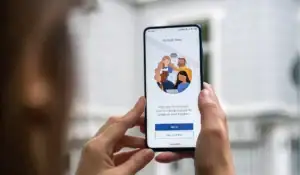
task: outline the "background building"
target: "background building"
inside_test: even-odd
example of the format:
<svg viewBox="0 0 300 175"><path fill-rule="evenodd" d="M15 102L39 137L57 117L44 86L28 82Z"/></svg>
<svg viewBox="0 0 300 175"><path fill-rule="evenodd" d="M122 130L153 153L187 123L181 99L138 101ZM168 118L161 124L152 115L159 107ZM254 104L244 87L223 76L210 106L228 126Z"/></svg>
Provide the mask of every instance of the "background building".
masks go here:
<svg viewBox="0 0 300 175"><path fill-rule="evenodd" d="M89 0L86 8L76 10L70 22L78 55L78 69L79 85L70 132L70 174L74 174L80 154L80 148L85 141L92 136L105 120L111 115L123 114L134 104L136 99L143 94L143 59L142 34L143 30L146 26L192 23L202 24L204 29L205 73L205 80L213 84L228 116L230 133L237 174L242 175L300 175L300 87L294 82L299 82L300 76L292 76L295 65L300 54L300 1L296 0L101 0ZM166 165L154 163L146 168L140 174L144 175L193 174L192 160L185 160L178 163ZM132 134L138 134L133 129Z"/></svg>

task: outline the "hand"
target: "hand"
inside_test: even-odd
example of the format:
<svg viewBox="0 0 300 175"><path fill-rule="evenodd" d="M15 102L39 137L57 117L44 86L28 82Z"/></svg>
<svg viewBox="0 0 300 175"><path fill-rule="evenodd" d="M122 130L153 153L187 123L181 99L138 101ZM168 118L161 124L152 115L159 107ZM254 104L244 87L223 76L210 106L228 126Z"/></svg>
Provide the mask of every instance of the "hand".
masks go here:
<svg viewBox="0 0 300 175"><path fill-rule="evenodd" d="M201 121L202 125L201 132L198 138L195 153L195 166L197 175L203 174L208 175L234 175L234 167L231 153L230 148L230 143L228 135L228 130L226 118L225 114L212 87L205 83L205 89L200 93L199 100L199 107L201 114Z"/></svg>
<svg viewBox="0 0 300 175"><path fill-rule="evenodd" d="M216 175L222 174L223 175L234 175L234 167L231 154L230 147L230 143L228 138L228 134L227 123L224 111L222 109L213 89L209 84L205 83L204 86L204 90L200 93L199 98L199 109L201 113L201 119L202 127L201 132L198 138L195 153L195 166L197 174ZM159 162L167 163L179 160L185 158L190 158L194 157L194 153L176 153L168 152L166 153L162 153L155 158Z"/></svg>
<svg viewBox="0 0 300 175"><path fill-rule="evenodd" d="M142 122L140 117L144 110L145 104L145 100L146 99L142 98L136 103L135 107L124 116L119 118L117 117L112 117L102 126L98 132L95 137L88 141L83 150L81 158L78 169L76 175L131 175L136 173L143 168L152 160L154 156L154 152L149 149L145 149L145 139L126 135L125 134L128 129L140 124ZM120 152L118 151L125 147L136 148L135 150L126 152Z"/></svg>

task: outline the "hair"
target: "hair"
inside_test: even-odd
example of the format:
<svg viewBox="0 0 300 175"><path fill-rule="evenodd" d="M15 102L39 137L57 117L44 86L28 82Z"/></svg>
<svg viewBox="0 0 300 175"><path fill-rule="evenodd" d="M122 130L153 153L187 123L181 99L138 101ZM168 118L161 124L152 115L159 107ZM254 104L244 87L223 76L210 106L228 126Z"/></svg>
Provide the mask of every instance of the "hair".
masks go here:
<svg viewBox="0 0 300 175"><path fill-rule="evenodd" d="M67 25L68 15L73 5L70 0L26 0L22 1L14 0L1 0L0 5L0 16L2 25L0 31L2 46L0 50L0 138L0 174L7 175L47 175L62 174L63 166L64 143L65 139L67 118L71 101L72 93L71 87L74 82L72 77L73 71L71 49ZM37 71L32 73L27 64L34 64ZM30 82L27 76L32 77L38 77L38 81Z"/></svg>
<svg viewBox="0 0 300 175"><path fill-rule="evenodd" d="M177 59L180 59L184 60L185 64L187 63L185 57L181 57Z"/></svg>
<svg viewBox="0 0 300 175"><path fill-rule="evenodd" d="M167 59L171 61L171 60L170 56L165 56L161 59L163 60Z"/></svg>
<svg viewBox="0 0 300 175"><path fill-rule="evenodd" d="M178 71L177 78L175 86L175 89L177 89L179 84L183 83L182 82L182 81L179 80L179 75L184 75L186 78L187 83L190 83L190 80L187 73L185 72L187 71L180 71L179 73Z"/></svg>
<svg viewBox="0 0 300 175"><path fill-rule="evenodd" d="M163 78L164 77L165 77L165 81L166 80L169 74L167 71L162 71L161 75L160 73L161 79L162 82Z"/></svg>

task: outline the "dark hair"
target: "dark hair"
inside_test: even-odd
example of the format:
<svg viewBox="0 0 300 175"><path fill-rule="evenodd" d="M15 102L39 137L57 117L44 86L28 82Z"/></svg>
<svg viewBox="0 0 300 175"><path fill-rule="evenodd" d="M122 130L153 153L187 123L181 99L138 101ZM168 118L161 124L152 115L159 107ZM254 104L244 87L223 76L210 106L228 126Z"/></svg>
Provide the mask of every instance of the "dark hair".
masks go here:
<svg viewBox="0 0 300 175"><path fill-rule="evenodd" d="M178 72L177 76L177 80L175 85L175 89L177 89L179 84L183 83L182 82L182 81L179 80L179 75L184 75L186 78L186 80L189 84L190 82L190 80L187 73L185 72L187 71L182 71Z"/></svg>
<svg viewBox="0 0 300 175"><path fill-rule="evenodd" d="M177 59L181 59L184 60L184 61L186 65L186 61L185 57L181 57Z"/></svg>
<svg viewBox="0 0 300 175"><path fill-rule="evenodd" d="M167 79L169 75L168 71L162 71L161 75L160 73L161 79L161 83L163 78L164 76L166 80Z"/></svg>
<svg viewBox="0 0 300 175"><path fill-rule="evenodd" d="M1 36L0 63L0 174L3 175L47 175L62 174L63 162L62 156L64 152L63 146L64 146L67 119L72 93L72 71L71 48L67 26L68 20L68 15L73 5L70 0L26 0L22 1L14 0L1 0L0 5ZM27 97L35 99L31 94L26 93L30 84L26 77L28 72L28 59L33 57L38 70L37 74L29 74L34 75L41 76L43 81L47 86L47 101L41 105L33 105L27 101Z"/></svg>

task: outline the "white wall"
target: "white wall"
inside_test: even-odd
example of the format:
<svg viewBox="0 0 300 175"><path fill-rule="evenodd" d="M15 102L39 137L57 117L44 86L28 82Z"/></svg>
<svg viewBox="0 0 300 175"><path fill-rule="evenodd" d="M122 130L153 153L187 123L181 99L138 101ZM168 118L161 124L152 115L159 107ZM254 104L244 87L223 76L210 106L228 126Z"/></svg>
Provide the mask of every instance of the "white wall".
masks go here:
<svg viewBox="0 0 300 175"><path fill-rule="evenodd" d="M271 104L285 102L295 104L294 92L292 91L289 80L289 70L288 65L293 57L296 47L294 38L296 33L295 26L295 7L293 1L277 0L264 0L240 1L232 0L228 2L227 16L224 22L224 36L223 43L224 59L222 60L223 72L222 70L223 79L222 77L223 90L226 101L234 105L255 103L259 104L264 102Z"/></svg>
<svg viewBox="0 0 300 175"><path fill-rule="evenodd" d="M101 112L103 110L114 109L118 112L118 109L126 109L131 107L140 94L137 94L135 88L138 83L135 78L135 50L134 46L135 40L135 21L136 13L135 8L121 1L111 0L98 1L100 6L98 11L94 12L87 17L77 17L74 24L77 29L77 33L80 33L79 38L78 48L81 59L79 62L81 67L85 67L79 71L84 76L78 77L85 83L80 83L80 87L81 92L88 102L88 106L89 110Z"/></svg>

